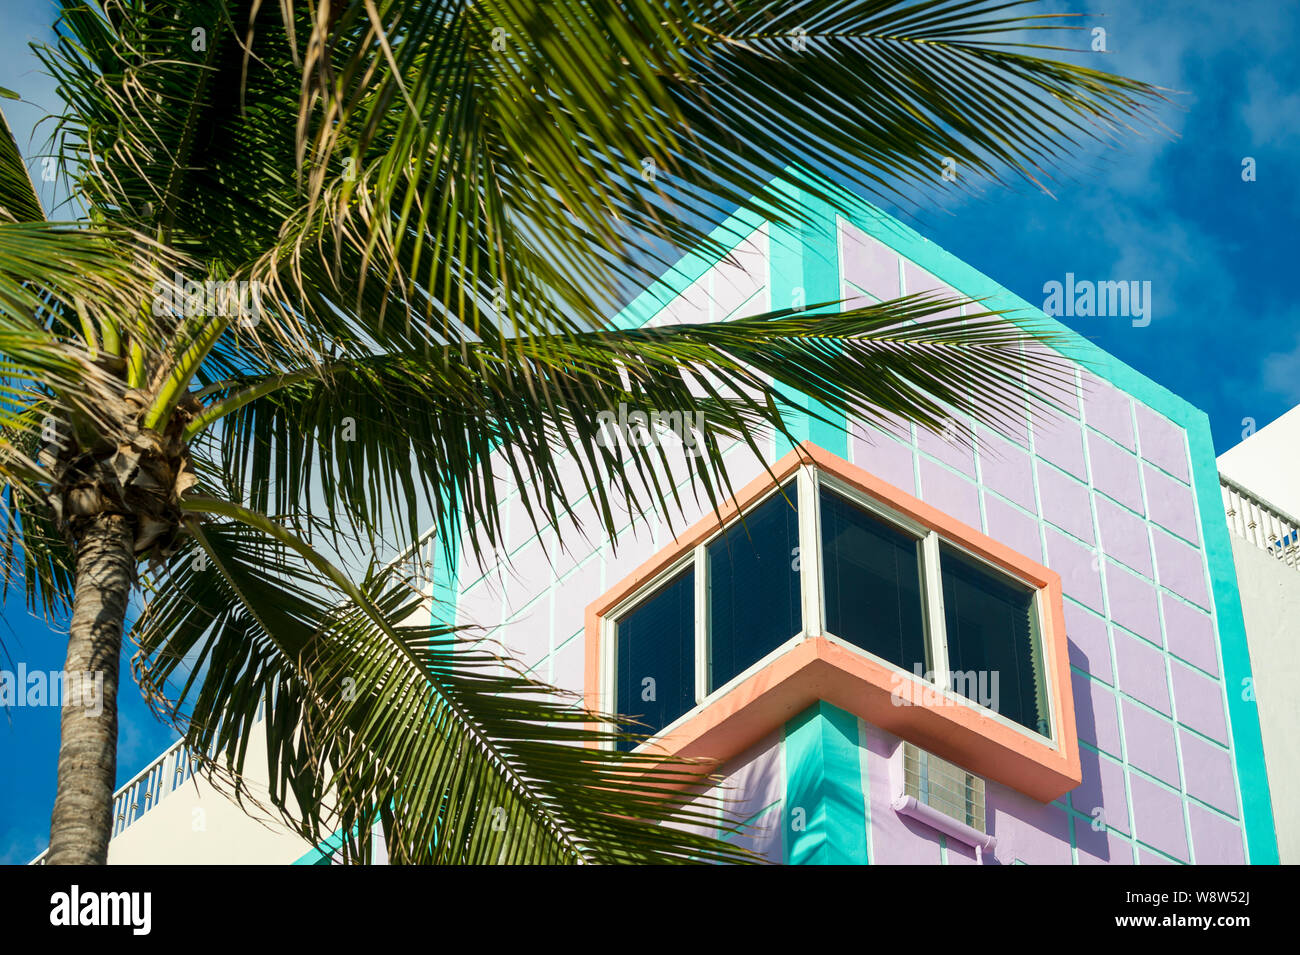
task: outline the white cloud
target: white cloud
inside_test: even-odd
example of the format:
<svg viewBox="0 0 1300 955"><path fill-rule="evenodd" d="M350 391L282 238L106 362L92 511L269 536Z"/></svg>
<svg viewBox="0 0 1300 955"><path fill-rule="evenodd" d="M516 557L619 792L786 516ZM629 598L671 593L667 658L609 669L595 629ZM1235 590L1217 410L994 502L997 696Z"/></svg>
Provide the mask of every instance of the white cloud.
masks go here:
<svg viewBox="0 0 1300 955"><path fill-rule="evenodd" d="M30 834L20 834L10 830L6 837L3 849L0 849L0 865L23 865L29 862L43 851L46 847L46 839Z"/></svg>
<svg viewBox="0 0 1300 955"><path fill-rule="evenodd" d="M1300 335L1296 335L1293 339L1289 350L1276 351L1264 355L1260 363L1260 380L1265 388L1282 396L1293 405L1300 404ZM1277 323L1278 327L1295 328L1300 316L1292 315L1291 320Z"/></svg>
<svg viewBox="0 0 1300 955"><path fill-rule="evenodd" d="M1251 70L1246 81L1247 95L1240 107L1241 120L1249 132L1251 145L1255 147L1275 146L1294 141L1297 134L1295 118L1300 115L1300 92L1286 92L1273 75L1265 70L1257 67Z"/></svg>

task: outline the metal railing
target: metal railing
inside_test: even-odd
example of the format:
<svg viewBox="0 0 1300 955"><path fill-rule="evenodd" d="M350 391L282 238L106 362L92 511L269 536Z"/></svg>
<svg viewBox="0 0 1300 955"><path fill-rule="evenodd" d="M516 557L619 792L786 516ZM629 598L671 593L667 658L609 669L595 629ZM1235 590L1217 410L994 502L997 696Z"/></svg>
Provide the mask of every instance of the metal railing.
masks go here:
<svg viewBox="0 0 1300 955"><path fill-rule="evenodd" d="M1300 521L1225 476L1220 475L1222 498L1231 533L1255 546L1289 566L1300 569Z"/></svg>
<svg viewBox="0 0 1300 955"><path fill-rule="evenodd" d="M160 755L148 766L114 793L112 834L110 838L115 838L193 776L193 764L188 752L179 740ZM48 848L28 864L43 865L48 854Z"/></svg>
<svg viewBox="0 0 1300 955"><path fill-rule="evenodd" d="M178 740L165 750L149 765L115 792L113 802L113 824L111 838L115 838L155 807L167 796L178 789L194 775L194 762L188 750L182 745L183 740ZM48 847L28 864L44 865L48 853ZM265 700L258 706L255 722L260 722L265 714Z"/></svg>

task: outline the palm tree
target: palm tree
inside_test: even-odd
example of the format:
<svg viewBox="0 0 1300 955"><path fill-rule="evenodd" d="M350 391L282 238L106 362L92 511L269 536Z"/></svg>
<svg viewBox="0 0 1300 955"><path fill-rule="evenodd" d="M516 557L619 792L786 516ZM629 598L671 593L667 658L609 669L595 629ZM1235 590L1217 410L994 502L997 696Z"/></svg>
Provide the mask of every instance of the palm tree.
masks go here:
<svg viewBox="0 0 1300 955"><path fill-rule="evenodd" d="M1049 57L1031 40L1056 21L990 2L592 0L280 0L64 0L54 43L39 50L66 103L51 137L76 222L48 223L10 135L0 137L0 334L6 583L24 588L32 607L54 616L71 610L66 677L103 673L105 706L97 719L65 706L49 863L105 862L115 767L117 666L131 594L141 603L130 632L141 690L214 774L241 792L246 740L264 705L273 803L311 841L341 828L347 860L368 858L371 824L380 821L393 861L736 861L746 854L690 828L702 818L671 783L690 769L601 745L635 727L607 722L523 677L451 624L410 623L426 595L403 561L348 569L343 554L409 549L425 537L447 552L470 526L469 546L489 554L501 537L497 482L514 480L536 527L561 519L584 491L593 494L606 535L619 507L638 515L666 503L664 472L683 467L713 505L729 492L717 439L785 429L782 395L800 391L830 412L878 420L896 414L937 429L953 408L987 420L1011 380L1050 381L1054 369L1023 358L1024 329L991 312L959 321L940 316L952 303L918 296L845 312L788 309L734 322L619 330L609 321L620 290L650 282L681 249L724 250L707 232L719 213L740 207L797 223L798 207L763 187L803 161L892 197L937 184L945 158L960 163L964 182L1011 176L1041 182L1085 145L1147 118L1156 89ZM712 437L703 455L683 465L652 445L626 453L597 443L597 414L622 402L705 411ZM556 468L563 452L578 460L583 488L565 487Z"/></svg>

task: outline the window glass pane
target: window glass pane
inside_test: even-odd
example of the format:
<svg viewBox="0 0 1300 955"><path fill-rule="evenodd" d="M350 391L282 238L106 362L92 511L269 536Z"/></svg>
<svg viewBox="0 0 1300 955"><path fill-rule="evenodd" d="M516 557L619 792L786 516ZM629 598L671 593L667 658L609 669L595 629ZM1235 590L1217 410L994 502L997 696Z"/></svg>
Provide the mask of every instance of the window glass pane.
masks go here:
<svg viewBox="0 0 1300 955"><path fill-rule="evenodd" d="M1041 649L1036 626L1033 589L1001 576L947 545L941 547L941 568L948 652L953 690L1040 734L1051 735Z"/></svg>
<svg viewBox="0 0 1300 955"><path fill-rule="evenodd" d="M911 672L927 672L927 665L918 540L887 524L840 495L823 487L820 492L820 510L826 631Z"/></svg>
<svg viewBox="0 0 1300 955"><path fill-rule="evenodd" d="M800 575L797 561L798 523L796 487L792 482L747 515L723 536L708 547L710 634L710 692L731 679L801 631Z"/></svg>
<svg viewBox="0 0 1300 955"><path fill-rule="evenodd" d="M686 570L636 606L618 621L616 633L617 661L616 710L649 728L633 727L639 733L658 732L695 705L694 670L694 571L692 567ZM635 743L619 742L619 749L632 749Z"/></svg>

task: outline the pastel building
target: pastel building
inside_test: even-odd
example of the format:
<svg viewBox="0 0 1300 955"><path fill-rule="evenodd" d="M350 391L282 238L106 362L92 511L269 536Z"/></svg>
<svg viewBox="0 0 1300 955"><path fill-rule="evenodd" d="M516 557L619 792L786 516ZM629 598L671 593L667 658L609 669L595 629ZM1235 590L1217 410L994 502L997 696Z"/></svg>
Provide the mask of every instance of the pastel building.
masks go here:
<svg viewBox="0 0 1300 955"><path fill-rule="evenodd" d="M1300 697L1294 691L1300 680L1300 520L1300 485L1294 480L1300 466L1300 406L1255 432L1251 420L1244 421L1243 440L1219 457L1224 510L1228 520L1253 669L1248 693L1257 700L1272 799L1275 810L1280 862L1300 864L1300 813L1283 809L1300 803Z"/></svg>
<svg viewBox="0 0 1300 955"><path fill-rule="evenodd" d="M456 620L479 625L536 677L581 695L590 706L635 715L655 732L651 750L712 760L724 782L714 791L744 826L743 843L777 863L920 864L1183 864L1276 862L1278 850L1257 705L1250 693L1251 660L1208 418L1186 402L1059 325L1069 380L1046 395L1013 390L995 427L954 416L951 429L935 434L907 422L819 421L804 409L793 416L797 444L762 438L759 459L743 441L728 450L727 464L736 499L711 511L682 478L679 504L604 540L590 500L579 501L575 518L536 532L515 491L507 496L503 560L479 565L465 545L437 586L454 597ZM845 306L937 289L1054 325L1041 312L887 215L843 192L833 207L804 193L807 224L797 231L741 214L718 229L734 250L719 261L689 256L619 317L626 324L720 320L786 306L846 299ZM262 826L229 831L262 861L328 861L329 845L309 854L270 844Z"/></svg>

